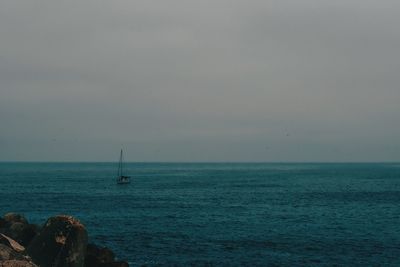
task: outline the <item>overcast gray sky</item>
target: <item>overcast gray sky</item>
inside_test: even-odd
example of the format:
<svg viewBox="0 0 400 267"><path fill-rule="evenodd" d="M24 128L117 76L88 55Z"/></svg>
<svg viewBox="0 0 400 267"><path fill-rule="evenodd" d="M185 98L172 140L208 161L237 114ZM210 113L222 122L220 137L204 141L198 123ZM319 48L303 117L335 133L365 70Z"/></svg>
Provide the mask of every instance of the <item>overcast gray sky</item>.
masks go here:
<svg viewBox="0 0 400 267"><path fill-rule="evenodd" d="M396 0L240 0L210 0L48 1L25 1L5 0L0 2L0 160L69 161L116 161L121 146L125 148L127 161L400 161L400 1Z"/></svg>

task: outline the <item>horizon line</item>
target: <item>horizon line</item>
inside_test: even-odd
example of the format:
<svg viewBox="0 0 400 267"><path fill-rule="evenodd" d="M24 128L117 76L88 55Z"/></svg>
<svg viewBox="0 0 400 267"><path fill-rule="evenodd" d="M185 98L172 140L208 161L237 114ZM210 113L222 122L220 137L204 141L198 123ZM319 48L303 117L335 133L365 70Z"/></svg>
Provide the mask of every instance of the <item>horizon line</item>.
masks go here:
<svg viewBox="0 0 400 267"><path fill-rule="evenodd" d="M195 164L197 163L202 164L214 164L212 163L219 164L252 164L306 164L304 163L313 164L356 164L379 163L396 164L400 164L400 161L125 161L125 163L158 163L171 164L176 163ZM0 160L0 163L114 163L117 161L89 161L85 160L81 161L71 161L67 160L63 161L55 161L41 160L37 161L31 160Z"/></svg>

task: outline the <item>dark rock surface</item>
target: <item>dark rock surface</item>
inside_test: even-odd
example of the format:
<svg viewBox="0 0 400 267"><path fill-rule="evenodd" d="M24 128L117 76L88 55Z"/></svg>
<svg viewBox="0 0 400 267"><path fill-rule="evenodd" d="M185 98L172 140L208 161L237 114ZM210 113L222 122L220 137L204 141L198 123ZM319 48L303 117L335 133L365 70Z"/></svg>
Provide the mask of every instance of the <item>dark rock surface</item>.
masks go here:
<svg viewBox="0 0 400 267"><path fill-rule="evenodd" d="M15 222L10 225L10 226L7 232L11 238L12 238L24 246L27 246L38 233L38 229L37 226L31 224L27 224L20 222Z"/></svg>
<svg viewBox="0 0 400 267"><path fill-rule="evenodd" d="M31 241L39 232L39 227L33 224L29 224L27 219L23 216L15 213L9 213L3 216L5 217L0 219L0 233L4 234L10 237L15 240L23 246L27 246Z"/></svg>
<svg viewBox="0 0 400 267"><path fill-rule="evenodd" d="M98 267L129 267L129 264L127 262L119 261L120 262L115 262L107 263L99 264Z"/></svg>
<svg viewBox="0 0 400 267"><path fill-rule="evenodd" d="M23 260L7 260L3 261L0 261L0 267L39 267L31 262Z"/></svg>
<svg viewBox="0 0 400 267"><path fill-rule="evenodd" d="M50 217L38 235L30 243L26 250L27 254L32 257L33 261L42 267L59 266L80 267L84 266L84 261L88 237L85 227L77 220L70 216L62 216Z"/></svg>
<svg viewBox="0 0 400 267"><path fill-rule="evenodd" d="M0 218L0 229L1 229L5 228L7 223L5 219L4 218Z"/></svg>
<svg viewBox="0 0 400 267"><path fill-rule="evenodd" d="M87 245L88 238L86 228L77 220L70 216L62 215L49 218L40 231L38 226L28 223L28 221L24 216L14 213L9 213L0 219L0 267L46 267L50 266L65 267L129 267L128 262L119 261L115 261L115 255L110 249L92 244Z"/></svg>
<svg viewBox="0 0 400 267"><path fill-rule="evenodd" d="M115 256L113 252L109 249L105 247L100 247L94 244L89 244L87 247L87 252L85 260L85 267L129 267L128 263L121 261L115 261Z"/></svg>
<svg viewBox="0 0 400 267"><path fill-rule="evenodd" d="M7 246L3 244L0 244L0 267L37 267L29 258L17 252L10 247Z"/></svg>
<svg viewBox="0 0 400 267"><path fill-rule="evenodd" d="M10 247L4 244L0 244L0 262L6 260L24 260L24 256L14 250Z"/></svg>
<svg viewBox="0 0 400 267"><path fill-rule="evenodd" d="M7 224L11 225L12 224L16 222L19 222L24 224L28 224L28 223L27 219L23 216L19 214L13 213L6 213L3 218Z"/></svg>
<svg viewBox="0 0 400 267"><path fill-rule="evenodd" d="M85 260L85 266L88 267L96 267L102 264L114 262L115 258L115 256L113 252L109 249L104 247L99 247L94 244L88 244L87 248L87 252Z"/></svg>
<svg viewBox="0 0 400 267"><path fill-rule="evenodd" d="M24 247L14 240L9 237L5 235L0 233L0 244L6 245L8 247L12 249L17 252L22 252L26 249Z"/></svg>

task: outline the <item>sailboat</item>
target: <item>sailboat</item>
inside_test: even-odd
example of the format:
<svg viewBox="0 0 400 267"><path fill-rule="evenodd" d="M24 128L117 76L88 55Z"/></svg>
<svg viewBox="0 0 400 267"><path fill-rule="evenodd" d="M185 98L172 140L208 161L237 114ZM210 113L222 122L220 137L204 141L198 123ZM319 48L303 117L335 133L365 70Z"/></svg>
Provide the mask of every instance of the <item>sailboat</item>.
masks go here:
<svg viewBox="0 0 400 267"><path fill-rule="evenodd" d="M117 180L116 178L117 184L129 184L130 182L130 177L128 176L123 175L123 150L121 149L119 161L118 167Z"/></svg>

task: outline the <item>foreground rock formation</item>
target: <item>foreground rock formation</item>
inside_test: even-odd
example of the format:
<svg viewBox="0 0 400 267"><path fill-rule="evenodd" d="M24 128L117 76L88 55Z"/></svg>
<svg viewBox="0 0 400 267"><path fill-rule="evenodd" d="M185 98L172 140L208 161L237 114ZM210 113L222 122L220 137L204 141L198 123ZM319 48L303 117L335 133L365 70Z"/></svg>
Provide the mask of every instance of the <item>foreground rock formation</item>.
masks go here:
<svg viewBox="0 0 400 267"><path fill-rule="evenodd" d="M75 267L84 266L84 261L88 239L85 227L78 221L72 217L68 216L58 216L48 219L48 220L40 232L30 243L25 252L32 258L32 260L40 266L66 266Z"/></svg>
<svg viewBox="0 0 400 267"><path fill-rule="evenodd" d="M3 216L0 220L0 232L8 236L24 246L28 245L33 238L33 237L37 235L39 230L38 226L31 224L29 224L27 220L21 215L13 213L9 213Z"/></svg>
<svg viewBox="0 0 400 267"><path fill-rule="evenodd" d="M13 213L9 213L0 219L0 267L62 267L129 267L128 263L115 261L114 253L109 248L102 248L92 244L88 244L88 237L86 229L78 220L70 216L61 215L49 218L42 228L31 224L21 215Z"/></svg>

